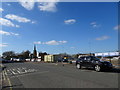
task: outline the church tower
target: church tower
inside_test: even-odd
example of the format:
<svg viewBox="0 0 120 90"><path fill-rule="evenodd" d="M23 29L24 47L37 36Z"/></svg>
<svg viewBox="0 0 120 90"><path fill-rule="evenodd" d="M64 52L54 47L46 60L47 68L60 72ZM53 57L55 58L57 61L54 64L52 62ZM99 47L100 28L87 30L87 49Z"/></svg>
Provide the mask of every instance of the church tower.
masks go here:
<svg viewBox="0 0 120 90"><path fill-rule="evenodd" d="M33 58L37 58L37 54L36 45L34 44L33 56Z"/></svg>

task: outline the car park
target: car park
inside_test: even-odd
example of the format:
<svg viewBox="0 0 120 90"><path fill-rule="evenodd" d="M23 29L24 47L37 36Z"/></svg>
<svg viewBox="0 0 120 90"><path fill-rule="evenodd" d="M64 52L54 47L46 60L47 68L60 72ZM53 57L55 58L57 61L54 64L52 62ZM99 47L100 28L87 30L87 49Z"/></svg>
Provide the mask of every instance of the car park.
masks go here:
<svg viewBox="0 0 120 90"><path fill-rule="evenodd" d="M104 70L110 70L114 67L113 66L110 62L106 61L103 61L98 58L97 58L94 56L82 56L84 57L80 57L76 62L76 68L81 69L83 67L92 68L96 71L98 72Z"/></svg>

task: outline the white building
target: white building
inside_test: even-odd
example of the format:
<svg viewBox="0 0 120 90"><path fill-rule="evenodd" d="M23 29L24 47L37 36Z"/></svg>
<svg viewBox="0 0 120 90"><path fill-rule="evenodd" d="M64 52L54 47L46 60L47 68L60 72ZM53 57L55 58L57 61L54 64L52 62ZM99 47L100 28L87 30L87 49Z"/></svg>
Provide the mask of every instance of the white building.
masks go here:
<svg viewBox="0 0 120 90"><path fill-rule="evenodd" d="M119 56L119 52L107 52L103 53L95 53L95 56L104 56L102 57L107 56Z"/></svg>

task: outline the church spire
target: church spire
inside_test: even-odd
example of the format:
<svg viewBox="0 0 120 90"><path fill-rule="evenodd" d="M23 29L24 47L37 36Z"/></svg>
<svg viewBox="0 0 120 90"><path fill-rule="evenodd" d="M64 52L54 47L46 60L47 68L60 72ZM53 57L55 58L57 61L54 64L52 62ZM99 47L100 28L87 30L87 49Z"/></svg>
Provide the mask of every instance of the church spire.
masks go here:
<svg viewBox="0 0 120 90"><path fill-rule="evenodd" d="M34 44L33 56L33 58L37 58L37 54L36 45Z"/></svg>
<svg viewBox="0 0 120 90"><path fill-rule="evenodd" d="M36 45L34 43L34 50L36 50Z"/></svg>

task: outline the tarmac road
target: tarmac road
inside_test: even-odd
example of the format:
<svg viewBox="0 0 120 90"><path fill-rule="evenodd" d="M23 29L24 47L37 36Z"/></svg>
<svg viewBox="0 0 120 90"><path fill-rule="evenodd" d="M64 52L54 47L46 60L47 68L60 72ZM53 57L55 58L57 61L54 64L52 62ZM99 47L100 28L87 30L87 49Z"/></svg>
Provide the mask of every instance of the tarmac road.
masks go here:
<svg viewBox="0 0 120 90"><path fill-rule="evenodd" d="M62 64L48 63L41 63L31 62L28 62L24 63L14 63L4 64L6 67L4 75L6 75L7 76L3 77L3 81L7 81L8 80L8 84L5 85L3 82L3 88L118 88L118 73L114 72L96 72L93 70L81 69L83 70L75 69L77 68L73 65L66 65L62 66ZM6 79L7 77L8 79Z"/></svg>

